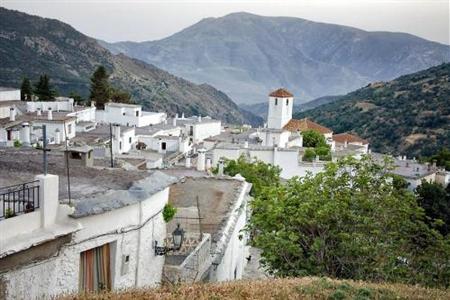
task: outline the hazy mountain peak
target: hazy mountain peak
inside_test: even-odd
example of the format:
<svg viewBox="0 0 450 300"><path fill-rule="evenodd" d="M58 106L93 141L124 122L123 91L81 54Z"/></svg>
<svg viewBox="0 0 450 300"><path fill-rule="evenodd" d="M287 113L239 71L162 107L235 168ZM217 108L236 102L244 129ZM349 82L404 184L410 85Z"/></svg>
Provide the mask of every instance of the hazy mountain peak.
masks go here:
<svg viewBox="0 0 450 300"><path fill-rule="evenodd" d="M143 104L146 109L171 113L179 113L184 112L188 115L207 115L234 123L257 123L261 120L249 113L241 111L233 101L225 94L209 86L198 85L164 71L153 65L122 54L113 55L95 40L84 35L65 23L55 20L33 16L23 13L0 8L0 86L18 87L23 77L29 77L33 82L43 73L47 73L60 92L66 95L72 91L76 92L86 97L89 92L89 79L95 69L99 65L104 65L111 74L111 81L117 87L131 93L133 99L139 103Z"/></svg>
<svg viewBox="0 0 450 300"><path fill-rule="evenodd" d="M119 52L138 58L198 83L206 82L220 88L239 103L253 103L266 101L267 92L284 85L294 92L297 103L327 95L343 94L365 85L371 81L388 80L400 75L417 71L444 62L450 61L450 47L423 39L409 34L384 32L369 32L350 27L316 22L290 17L266 17L243 12L239 12L216 18L207 18L171 36L161 40L141 43L120 43L104 45L112 51Z"/></svg>

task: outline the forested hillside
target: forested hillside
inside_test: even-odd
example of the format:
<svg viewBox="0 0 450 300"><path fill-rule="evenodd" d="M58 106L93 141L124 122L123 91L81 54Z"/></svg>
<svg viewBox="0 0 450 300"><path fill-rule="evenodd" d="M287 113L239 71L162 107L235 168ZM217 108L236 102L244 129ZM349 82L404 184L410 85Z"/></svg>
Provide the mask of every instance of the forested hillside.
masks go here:
<svg viewBox="0 0 450 300"><path fill-rule="evenodd" d="M295 118L309 117L315 121L331 128L336 132L342 132L351 131L369 140L373 150L393 154L406 154L410 156L430 156L443 147L450 147L450 64L446 63L413 74L402 76L389 82L376 82L346 95L335 102L323 105L311 110L297 114Z"/></svg>

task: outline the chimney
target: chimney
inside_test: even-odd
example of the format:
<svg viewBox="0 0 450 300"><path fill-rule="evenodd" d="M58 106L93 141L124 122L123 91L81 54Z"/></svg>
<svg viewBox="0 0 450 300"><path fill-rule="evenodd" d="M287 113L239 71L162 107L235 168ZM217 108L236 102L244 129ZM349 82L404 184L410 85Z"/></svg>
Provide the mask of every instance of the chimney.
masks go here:
<svg viewBox="0 0 450 300"><path fill-rule="evenodd" d="M177 126L177 117L174 117L172 121L172 125L175 126Z"/></svg>
<svg viewBox="0 0 450 300"><path fill-rule="evenodd" d="M30 132L30 128L29 123L26 122L22 124L21 137L21 141L23 142L24 146L29 146L31 145Z"/></svg>
<svg viewBox="0 0 450 300"><path fill-rule="evenodd" d="M175 118L176 119L180 118L179 117L178 113L176 113Z"/></svg>
<svg viewBox="0 0 450 300"><path fill-rule="evenodd" d="M37 116L41 116L42 114L41 109L39 106L37 109Z"/></svg>
<svg viewBox="0 0 450 300"><path fill-rule="evenodd" d="M436 164L436 160L433 160L432 163L432 167L435 169L437 165Z"/></svg>
<svg viewBox="0 0 450 300"><path fill-rule="evenodd" d="M185 167L187 168L191 168L191 158L190 156L186 156L185 161Z"/></svg>
<svg viewBox="0 0 450 300"><path fill-rule="evenodd" d="M197 170L200 171L205 171L205 154L206 150L203 148L199 149L198 150L197 166Z"/></svg>
<svg viewBox="0 0 450 300"><path fill-rule="evenodd" d="M348 144L348 142L346 139L344 142L344 148L347 148Z"/></svg>
<svg viewBox="0 0 450 300"><path fill-rule="evenodd" d="M39 196L40 202L41 222L41 228L48 228L55 224L57 218L59 203L58 192L59 188L59 177L55 175L48 174L46 175L42 174L35 177L35 179L39 181Z"/></svg>
<svg viewBox="0 0 450 300"><path fill-rule="evenodd" d="M16 115L15 109L16 108L12 107L10 109L10 121L15 121L15 113Z"/></svg>
<svg viewBox="0 0 450 300"><path fill-rule="evenodd" d="M52 111L51 107L49 107L48 110L48 120L53 120Z"/></svg>
<svg viewBox="0 0 450 300"><path fill-rule="evenodd" d="M96 103L95 101L91 101L91 107L95 107Z"/></svg>
<svg viewBox="0 0 450 300"><path fill-rule="evenodd" d="M206 160L206 170L207 170L211 169L212 163L211 165L211 160L212 159L208 158Z"/></svg>
<svg viewBox="0 0 450 300"><path fill-rule="evenodd" d="M55 131L55 144L59 144L58 145L61 143L61 133L59 129L57 128Z"/></svg>
<svg viewBox="0 0 450 300"><path fill-rule="evenodd" d="M223 176L224 174L224 162L223 160L219 160L218 169L218 176Z"/></svg>
<svg viewBox="0 0 450 300"><path fill-rule="evenodd" d="M183 111L181 118L184 119L185 119L185 116Z"/></svg>
<svg viewBox="0 0 450 300"><path fill-rule="evenodd" d="M202 117L200 116L198 116L198 122L202 122Z"/></svg>
<svg viewBox="0 0 450 300"><path fill-rule="evenodd" d="M244 148L247 149L249 145L248 141L246 140L244 143Z"/></svg>

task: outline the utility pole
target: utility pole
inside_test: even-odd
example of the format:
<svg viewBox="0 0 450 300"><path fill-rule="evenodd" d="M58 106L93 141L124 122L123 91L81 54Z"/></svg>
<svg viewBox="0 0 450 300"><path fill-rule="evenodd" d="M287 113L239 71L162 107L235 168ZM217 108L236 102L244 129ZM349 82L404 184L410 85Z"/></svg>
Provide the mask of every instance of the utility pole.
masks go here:
<svg viewBox="0 0 450 300"><path fill-rule="evenodd" d="M110 162L111 168L114 168L113 151L112 145L113 141L112 128L112 123L110 123L110 160L111 158Z"/></svg>
<svg viewBox="0 0 450 300"><path fill-rule="evenodd" d="M48 166L47 151L51 151L48 149L47 148L47 140L46 125L42 125L43 143L43 169L44 175L47 175L48 171Z"/></svg>

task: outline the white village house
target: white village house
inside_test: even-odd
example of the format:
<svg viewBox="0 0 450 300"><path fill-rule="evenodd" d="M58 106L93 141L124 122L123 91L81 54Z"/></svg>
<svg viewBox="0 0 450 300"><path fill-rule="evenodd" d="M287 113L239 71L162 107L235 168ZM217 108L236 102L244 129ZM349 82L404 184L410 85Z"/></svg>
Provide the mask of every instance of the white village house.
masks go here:
<svg viewBox="0 0 450 300"><path fill-rule="evenodd" d="M84 155L86 160L81 164L71 163L71 194L69 199L64 158L57 152L48 155L50 175L35 175L28 170L40 170L42 152L30 149L16 150L11 149L0 151L0 164L5 171L0 177L0 191L1 208L5 204L6 209L0 211L0 280L2 299L20 299L47 298L65 293L158 286L164 278L183 281L216 281L237 279L241 278L247 252L246 239L241 232L246 223L247 215L246 209L235 210L246 206L250 185L241 178L220 177L210 177L205 173L183 168L170 170L166 172L128 171L118 169L88 168L91 149L73 149L73 153ZM180 213L167 225L162 218L163 206L169 202L180 208ZM178 223L184 231L182 247L172 252L174 233ZM211 196L221 194L221 198L214 198L215 207L210 206ZM27 169L19 163L27 161ZM202 210L201 218L195 213Z"/></svg>

